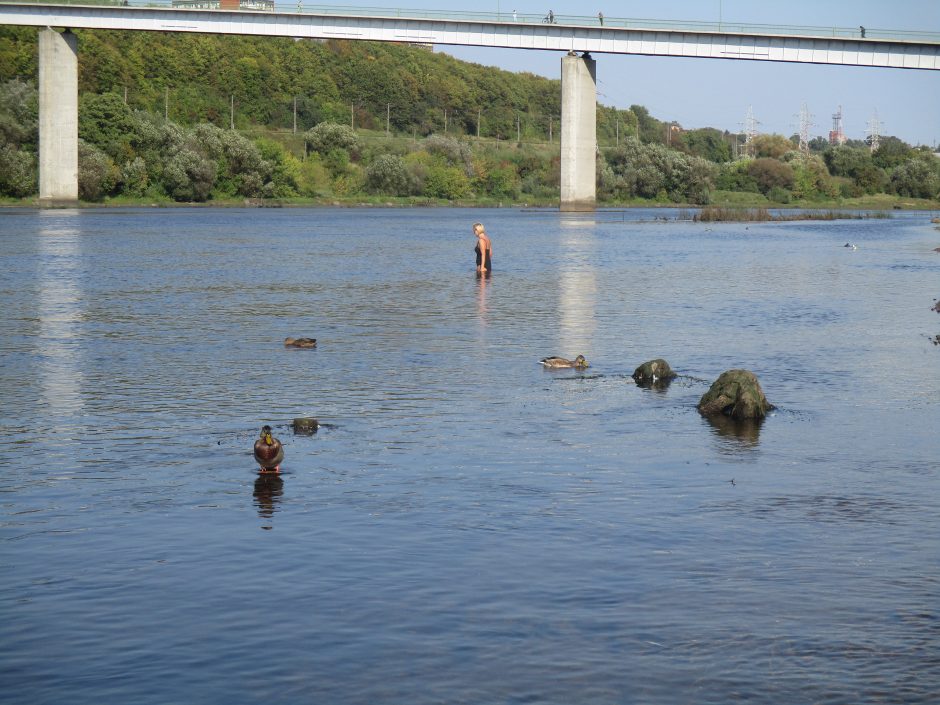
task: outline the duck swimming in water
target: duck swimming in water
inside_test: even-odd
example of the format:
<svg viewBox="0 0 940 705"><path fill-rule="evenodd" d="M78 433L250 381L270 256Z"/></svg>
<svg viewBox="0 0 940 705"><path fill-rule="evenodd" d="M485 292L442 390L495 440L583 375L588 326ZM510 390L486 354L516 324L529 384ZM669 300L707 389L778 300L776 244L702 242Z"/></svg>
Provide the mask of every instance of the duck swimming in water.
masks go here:
<svg viewBox="0 0 940 705"><path fill-rule="evenodd" d="M573 361L565 358L554 356L544 358L540 360L540 363L549 368L570 368L583 369L590 366L583 355L578 355Z"/></svg>
<svg viewBox="0 0 940 705"><path fill-rule="evenodd" d="M254 458L259 465L261 472L280 472L280 464L284 458L284 453L282 445L280 441L272 435L272 430L270 426L266 425L262 427L260 437L254 444Z"/></svg>
<svg viewBox="0 0 940 705"><path fill-rule="evenodd" d="M315 348L317 345L317 339L309 338L304 337L300 338L295 338L289 337L284 340L285 347L308 348Z"/></svg>

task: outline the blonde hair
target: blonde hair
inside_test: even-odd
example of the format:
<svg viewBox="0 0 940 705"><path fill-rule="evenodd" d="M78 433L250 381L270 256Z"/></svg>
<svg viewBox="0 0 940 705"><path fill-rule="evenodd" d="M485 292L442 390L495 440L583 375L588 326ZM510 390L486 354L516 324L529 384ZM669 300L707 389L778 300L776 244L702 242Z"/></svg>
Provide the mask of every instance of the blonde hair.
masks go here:
<svg viewBox="0 0 940 705"><path fill-rule="evenodd" d="M478 227L485 232L485 228L482 223L478 222L475 222L472 227L473 231L475 232Z"/></svg>

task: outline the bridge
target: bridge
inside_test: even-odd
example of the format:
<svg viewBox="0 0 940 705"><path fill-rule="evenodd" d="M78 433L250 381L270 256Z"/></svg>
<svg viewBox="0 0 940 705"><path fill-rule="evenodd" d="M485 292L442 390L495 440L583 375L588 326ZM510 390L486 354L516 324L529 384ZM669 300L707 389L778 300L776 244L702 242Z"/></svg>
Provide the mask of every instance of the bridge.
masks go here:
<svg viewBox="0 0 940 705"><path fill-rule="evenodd" d="M267 3L270 11L207 8L212 5L228 6L231 0L190 0L185 8L141 0L129 3L79 4L0 0L0 23L48 28L40 33L39 54L40 126L40 201L77 200L77 42L72 28L228 34L319 39L340 39L564 51L561 61L562 100L560 209L565 210L592 209L595 201L596 107L596 62L592 54L631 54L737 60L827 64L940 71L940 32L895 31L873 28L783 26L706 22L690 23L615 17L557 15L552 17L514 13L450 12L323 5L304 7L302 0L283 4ZM63 34L52 29L67 28Z"/></svg>

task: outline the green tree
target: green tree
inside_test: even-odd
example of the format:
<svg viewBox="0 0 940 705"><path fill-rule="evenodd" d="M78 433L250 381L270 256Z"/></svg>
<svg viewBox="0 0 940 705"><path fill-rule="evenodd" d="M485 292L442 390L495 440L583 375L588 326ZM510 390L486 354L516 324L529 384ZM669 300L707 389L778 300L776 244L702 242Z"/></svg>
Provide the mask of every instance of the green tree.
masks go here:
<svg viewBox="0 0 940 705"><path fill-rule="evenodd" d="M794 149L796 145L784 136L776 134L768 134L755 136L751 143L756 158L767 158L778 159Z"/></svg>
<svg viewBox="0 0 940 705"><path fill-rule="evenodd" d="M747 173L756 183L760 192L766 195L772 188L777 187L788 190L793 188L795 177L793 169L790 165L773 158L760 158L750 162L747 167Z"/></svg>
<svg viewBox="0 0 940 705"><path fill-rule="evenodd" d="M11 144L17 146L27 145L34 149L38 141L38 91L31 85L16 78L0 83L0 144Z"/></svg>
<svg viewBox="0 0 940 705"><path fill-rule="evenodd" d="M430 167L424 180L424 192L427 197L455 200L464 197L469 193L470 183L464 171L456 167L435 165Z"/></svg>
<svg viewBox="0 0 940 705"><path fill-rule="evenodd" d="M931 155L926 155L926 158L920 156L906 161L896 168L891 177L891 186L898 195L927 199L940 198L940 161Z"/></svg>
<svg viewBox="0 0 940 705"><path fill-rule="evenodd" d="M892 169L897 166L910 159L913 155L913 151L908 144L896 137L891 136L881 137L879 146L871 156L875 165L884 169Z"/></svg>
<svg viewBox="0 0 940 705"><path fill-rule="evenodd" d="M79 197L86 201L98 201L114 192L120 180L120 171L107 154L95 146L79 138L78 149L78 183Z"/></svg>
<svg viewBox="0 0 940 705"><path fill-rule="evenodd" d="M749 172L751 162L747 161L738 161L722 165L716 180L716 188L729 191L748 192L759 193L760 189L756 180Z"/></svg>
<svg viewBox="0 0 940 705"><path fill-rule="evenodd" d="M101 95L85 93L81 99L79 109L79 136L88 143L99 147L114 159L131 155L130 142L137 126L132 110L125 104L122 97L112 93L106 93Z"/></svg>
<svg viewBox="0 0 940 705"><path fill-rule="evenodd" d="M192 202L207 201L215 183L217 165L211 160L190 148L184 147L175 153L168 161L164 170L163 177L164 186L168 194L177 201Z"/></svg>
<svg viewBox="0 0 940 705"><path fill-rule="evenodd" d="M713 128L704 128L684 132L681 136L681 141L690 154L703 158L712 162L723 163L731 161L733 156L729 135Z"/></svg>

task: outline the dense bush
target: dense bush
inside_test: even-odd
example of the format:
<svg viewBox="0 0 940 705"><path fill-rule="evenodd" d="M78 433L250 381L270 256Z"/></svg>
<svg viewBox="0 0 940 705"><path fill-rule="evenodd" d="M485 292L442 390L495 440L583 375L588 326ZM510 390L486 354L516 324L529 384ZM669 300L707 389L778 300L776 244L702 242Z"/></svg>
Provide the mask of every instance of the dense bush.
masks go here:
<svg viewBox="0 0 940 705"><path fill-rule="evenodd" d="M78 180L79 198L88 201L98 201L115 191L120 179L120 172L108 155L93 145L79 139L78 148Z"/></svg>
<svg viewBox="0 0 940 705"><path fill-rule="evenodd" d="M784 156L788 152L792 151L796 146L792 141L781 135L773 134L757 135L751 142L751 147L756 158L767 158L778 159Z"/></svg>
<svg viewBox="0 0 940 705"><path fill-rule="evenodd" d="M893 173L891 179L891 186L898 195L920 198L940 198L940 160L930 155L926 155L903 162Z"/></svg>
<svg viewBox="0 0 940 705"><path fill-rule="evenodd" d="M430 197L451 200L459 199L468 195L470 188L470 183L464 171L458 167L434 165L429 168L424 180L424 194Z"/></svg>
<svg viewBox="0 0 940 705"><path fill-rule="evenodd" d="M0 194L8 195L19 198L28 196L36 192L37 186L37 172L35 154L21 150L12 144L0 144Z"/></svg>
<svg viewBox="0 0 940 705"><path fill-rule="evenodd" d="M760 191L757 181L749 174L748 169L751 163L742 159L741 161L726 164L722 166L716 179L716 188L729 191L748 192L758 193Z"/></svg>
<svg viewBox="0 0 940 705"><path fill-rule="evenodd" d="M38 92L33 85L23 82L18 77L8 81L0 82L0 144L10 144L18 147L27 145L34 150L38 140Z"/></svg>
<svg viewBox="0 0 940 705"><path fill-rule="evenodd" d="M360 147L360 141L358 136L350 126L346 125L328 122L323 122L308 130L305 136L305 140L312 150L324 155L336 150L342 150L348 153L358 151Z"/></svg>
<svg viewBox="0 0 940 705"><path fill-rule="evenodd" d="M366 184L371 192L400 196L408 195L411 191L412 181L404 161L400 156L386 154L378 157L366 168Z"/></svg>
<svg viewBox="0 0 940 705"><path fill-rule="evenodd" d="M185 146L171 156L166 165L164 172L164 185L168 194L177 201L198 202L207 200L214 186L217 166L215 162L207 158L195 150Z"/></svg>
<svg viewBox="0 0 940 705"><path fill-rule="evenodd" d="M789 190L793 187L795 178L794 171L790 165L773 158L759 158L748 163L747 173L755 182L760 192L766 195L775 187Z"/></svg>
<svg viewBox="0 0 940 705"><path fill-rule="evenodd" d="M658 144L643 144L631 137L619 148L611 149L604 153L604 163L600 164L599 183L604 194L620 199L637 197L652 198L676 202L708 203L717 170L713 164L701 158L683 154Z"/></svg>

